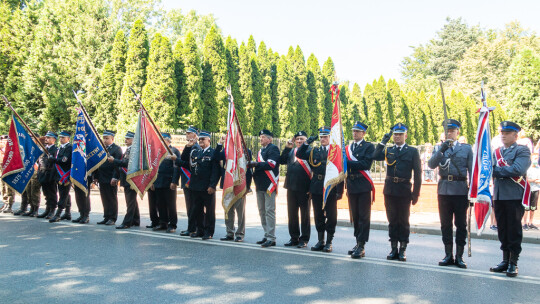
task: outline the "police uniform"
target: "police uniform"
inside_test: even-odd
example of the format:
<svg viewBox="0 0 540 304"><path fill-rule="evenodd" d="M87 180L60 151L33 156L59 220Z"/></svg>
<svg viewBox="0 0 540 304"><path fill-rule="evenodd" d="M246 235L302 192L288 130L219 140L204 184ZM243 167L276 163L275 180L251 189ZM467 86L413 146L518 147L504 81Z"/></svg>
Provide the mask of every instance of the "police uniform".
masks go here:
<svg viewBox="0 0 540 304"><path fill-rule="evenodd" d="M53 162L49 160L47 154L43 154L38 161L38 180L41 185L41 187L45 200L46 207L45 211L37 216L37 218L45 218L49 219L52 218L55 212L58 198L57 193L57 183L55 179L56 173L56 169ZM51 145L47 145L46 147L48 154L52 156L56 156L58 150L57 145L53 144ZM50 137L57 139L58 138L57 134L51 131L48 131L45 136Z"/></svg>
<svg viewBox="0 0 540 304"><path fill-rule="evenodd" d="M70 212L71 206L71 199L69 192L71 187L70 178L72 151L72 144L68 142L66 144L61 144L55 156L51 155L48 160L56 165L56 180L58 184L58 193L59 195L57 214L48 221L53 222L57 222L64 219L71 220L71 216ZM59 132L59 137L70 137L72 133L65 131ZM65 208L65 212L63 216L60 215Z"/></svg>
<svg viewBox="0 0 540 304"><path fill-rule="evenodd" d="M191 178L189 186L191 190L191 214L189 220L196 220L197 231L191 234L192 237L201 237L204 239L212 239L215 229L215 207L216 193L208 194L208 188L212 188L215 190L219 181L219 165L216 159L214 149L209 146L203 150L200 146L194 146L190 147L186 146L182 153L181 158L184 162L184 166L188 167L191 172ZM210 132L204 131L199 132L199 138L207 137L210 138Z"/></svg>
<svg viewBox="0 0 540 304"><path fill-rule="evenodd" d="M117 219L118 213L118 199L117 197L118 185L110 185L114 175L119 177L118 169L114 164L107 161L100 166L95 175L99 183L100 197L103 205L104 215L104 220L97 223L99 224L114 225ZM114 143L113 143L107 147L105 147L109 155L118 160L122 158L122 151L120 147ZM115 136L114 132L109 130L105 130L102 136Z"/></svg>
<svg viewBox="0 0 540 304"><path fill-rule="evenodd" d="M525 146L514 143L510 147L501 146L499 151L494 150L494 165L493 170L494 188L493 195L495 216L497 220L497 228L498 236L503 254L503 261L498 265L489 270L493 272L502 272L506 271L507 275L512 277L517 276L518 272L517 263L521 250L521 246L523 235L521 221L524 214L524 207L522 203L524 196L524 188L517 182L525 179L526 173L531 164L531 154L529 149ZM501 122L501 132L519 132L522 128L515 123L508 121ZM501 159L496 158L498 153L501 157Z"/></svg>
<svg viewBox="0 0 540 304"><path fill-rule="evenodd" d="M323 192L328 152L329 146L313 147L309 146L316 138L311 137L297 150L296 157L307 160L312 170L313 174L310 184L310 192L312 200L316 229L318 233L318 242L315 246L311 247L311 251L317 251L332 252L332 242L334 235L337 222L337 200L342 197L344 184L343 182L334 187L327 196L326 203L323 209ZM330 132L330 127L321 127L319 130L319 136L329 136ZM326 243L324 239L325 233L327 234Z"/></svg>
<svg viewBox="0 0 540 304"><path fill-rule="evenodd" d="M130 184L126 180L127 169L129 162L131 147L132 146L128 146L123 154L121 159L114 159L113 164L120 169L113 172L113 179L120 180L120 185L124 188L124 192L126 203L126 213L123 220L121 225L117 226L116 229L126 229L132 226L140 226L140 216L138 204L137 199L137 192L131 188ZM124 137L127 139L133 139L135 134L129 130Z"/></svg>
<svg viewBox="0 0 540 304"><path fill-rule="evenodd" d="M91 187L93 180L93 175L88 175L87 178L87 187L88 191L86 193L78 187L74 187L74 193L75 199L79 212L79 217L71 221L74 223L85 224L89 223L89 214L91 210L91 204L90 197Z"/></svg>
<svg viewBox="0 0 540 304"><path fill-rule="evenodd" d="M472 170L473 153L470 145L460 143L456 140L454 141L450 140L442 143L441 148L432 155L428 162L428 166L432 169L439 168L438 170L440 177L437 190L438 196L438 206L441 224L442 239L445 249L445 256L439 263L440 266L456 265L461 268L466 268L467 266L462 258L466 242L467 230L466 215L469 204L468 197L468 187L467 178L470 174ZM447 122L447 129L451 130L456 129L460 130L461 124L458 120L450 119ZM453 221L455 221L456 231L456 257L455 262L453 256Z"/></svg>
<svg viewBox="0 0 540 304"><path fill-rule="evenodd" d="M382 142L377 145L373 155L373 160L386 160L386 177L383 191L385 202L386 213L389 223L389 236L392 250L386 259L393 260L398 259L401 261L406 261L405 251L409 242L410 228L409 222L411 201L415 205L420 194L421 182L421 166L419 153L417 149L406 144L399 146L386 147L386 143L390 137L390 133L385 135ZM394 133L407 133L408 127L400 122L391 128ZM414 171L414 186L412 190L411 179ZM400 244L398 253L398 240Z"/></svg>
<svg viewBox="0 0 540 304"><path fill-rule="evenodd" d="M259 150L255 161L250 162L250 167L254 168L253 178L256 186L256 191L257 203L262 226L265 234L263 239L256 243L264 247L276 246L276 241L275 230L276 226L275 213L275 201L278 189L279 169L279 164L280 152L278 147L271 143ZM265 129L259 132L259 136L263 135L273 139L273 133Z"/></svg>
<svg viewBox="0 0 540 304"><path fill-rule="evenodd" d="M311 203L309 199L309 191L312 175L312 171L309 163L305 160L300 159L296 157L297 148L285 148L282 152L280 158L280 164L287 165L287 169L284 186L287 191L288 228L291 239L285 246L297 246L301 248L305 247L309 241L311 229L310 222L310 215ZM300 131L293 137L303 136L308 137L306 131ZM299 219L299 211L300 213L300 222Z"/></svg>
<svg viewBox="0 0 540 304"><path fill-rule="evenodd" d="M191 174L189 166L184 166L183 161L179 158L177 158L176 163L180 170L180 179L181 187L183 191L186 208L186 212L188 219L188 225L187 229L181 232L180 235L185 236L189 236L191 233L196 232L196 220L194 219L190 220L191 208L192 204L191 191L189 187L190 180L191 178ZM186 131L186 135L189 133L193 133L197 136L199 131L195 126L189 126ZM194 146L198 146L197 142Z"/></svg>
<svg viewBox="0 0 540 304"><path fill-rule="evenodd" d="M356 245L349 253L354 258L360 258L365 255L364 250L365 243L369 241L371 207L374 197L374 187L373 182L369 174L372 164L372 155L375 149L374 145L362 139L346 147L347 161L347 191L349 206L353 221L354 233L356 240ZM359 121L358 121L353 125L352 130L366 132L369 126Z"/></svg>

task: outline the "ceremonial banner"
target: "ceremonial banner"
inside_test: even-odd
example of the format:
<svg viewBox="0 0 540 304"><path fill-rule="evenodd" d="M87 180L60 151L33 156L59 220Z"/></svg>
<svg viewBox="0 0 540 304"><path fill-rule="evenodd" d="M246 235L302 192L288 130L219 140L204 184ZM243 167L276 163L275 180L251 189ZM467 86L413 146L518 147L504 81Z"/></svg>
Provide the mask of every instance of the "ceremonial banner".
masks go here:
<svg viewBox="0 0 540 304"><path fill-rule="evenodd" d="M106 161L106 152L104 148L101 144L98 138L99 135L94 132L94 128L90 126L91 122L87 120L82 109L79 109L77 118L76 129L73 145L72 155L71 174L70 179L73 184L88 194L87 181L87 176L97 169Z"/></svg>
<svg viewBox="0 0 540 304"><path fill-rule="evenodd" d="M495 108L488 108L483 93L482 94L483 107L478 110L480 114L475 144L473 148L473 162L471 178L469 190L469 198L474 204L475 219L477 224L477 234L481 235L490 216L491 212L491 206L492 196L490 190L490 184L492 176L492 171L493 165L492 160L491 139L489 121L489 114Z"/></svg>
<svg viewBox="0 0 540 304"><path fill-rule="evenodd" d="M234 102L231 100L229 105L227 133L224 147L225 159L226 164L223 188L223 196L222 203L226 216L227 213L237 200L242 198L246 191L246 182L247 162L244 148L242 142L242 137L235 110Z"/></svg>
<svg viewBox="0 0 540 304"><path fill-rule="evenodd" d="M144 110L140 109L135 135L131 149L126 180L139 195L142 200L145 193L151 186L157 177L157 173L160 165L166 156L167 152L167 148L160 139L158 132L149 121L148 113Z"/></svg>
<svg viewBox="0 0 540 304"><path fill-rule="evenodd" d="M2 167L3 170L2 179L8 186L18 193L22 195L35 171L34 165L43 152L33 140L26 130L13 115L10 127L8 142L7 141Z"/></svg>
<svg viewBox="0 0 540 304"><path fill-rule="evenodd" d="M339 89L335 83L331 88L332 96L332 100L334 103L334 107L332 115L330 137L325 179L324 178L323 197L324 198L323 205L324 209L328 195L334 187L345 179L347 170L346 165L345 145L342 125L340 113Z"/></svg>

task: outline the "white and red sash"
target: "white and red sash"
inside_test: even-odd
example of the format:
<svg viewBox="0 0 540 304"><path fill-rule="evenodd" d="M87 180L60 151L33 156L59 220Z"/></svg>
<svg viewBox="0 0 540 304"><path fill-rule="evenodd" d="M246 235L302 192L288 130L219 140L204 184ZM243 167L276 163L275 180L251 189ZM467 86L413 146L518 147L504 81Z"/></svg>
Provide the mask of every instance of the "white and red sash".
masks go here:
<svg viewBox="0 0 540 304"><path fill-rule="evenodd" d="M297 160L298 162L302 167L311 180L312 177L312 172L311 168L306 160L300 159L299 160L296 156L296 153L298 148L295 148L293 152L294 159L295 163Z"/></svg>
<svg viewBox="0 0 540 304"><path fill-rule="evenodd" d="M530 201L531 189L530 185L525 176L521 176L517 177L511 177L512 180L516 183L520 185L524 190L522 201L523 206L528 208L530 204ZM500 147L495 150L495 155L497 163L497 166L502 167L508 166L508 164L504 158L502 156L501 147Z"/></svg>
<svg viewBox="0 0 540 304"><path fill-rule="evenodd" d="M264 171L268 177L270 179L271 183L266 191L270 194L275 191L277 193L279 178L279 176L275 176L274 172L271 170L264 170ZM266 162L273 168L277 165L275 161L271 160L265 161L262 157L262 149L260 149L258 153L257 160L259 162Z"/></svg>
<svg viewBox="0 0 540 304"><path fill-rule="evenodd" d="M372 191L372 204L375 200L375 190L374 183L370 175L370 171L368 170L359 170L359 171L370 183ZM346 155L348 159L349 160L354 161L358 161L354 156L352 153L350 145L347 145L346 148Z"/></svg>

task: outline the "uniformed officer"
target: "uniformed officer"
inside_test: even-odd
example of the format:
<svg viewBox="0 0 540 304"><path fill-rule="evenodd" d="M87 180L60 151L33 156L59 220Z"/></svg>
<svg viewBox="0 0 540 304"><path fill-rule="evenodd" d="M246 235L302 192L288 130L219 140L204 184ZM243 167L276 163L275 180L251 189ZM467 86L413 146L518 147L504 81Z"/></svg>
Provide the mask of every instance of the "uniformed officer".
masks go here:
<svg viewBox="0 0 540 304"><path fill-rule="evenodd" d="M374 185L369 172L372 164L372 155L375 149L374 145L365 141L364 136L369 126L357 120L352 127L353 138L354 142L346 147L347 163L347 194L349 203L349 207L353 218L354 234L356 241L356 245L348 252L352 258L361 258L365 256L365 244L369 239L371 207L375 193Z"/></svg>
<svg viewBox="0 0 540 304"><path fill-rule="evenodd" d="M421 185L421 166L419 153L417 149L406 144L407 134L408 129L406 125L399 123L392 127L391 133L385 134L381 142L376 148L373 155L373 160L386 160L387 168L385 184L383 191L384 195L386 212L389 223L389 236L391 244L391 251L387 258L389 260L395 260L406 261L406 249L409 242L410 228L409 220L411 202L414 206L418 201ZM392 136L393 132L393 140L395 145L387 148L386 145ZM411 193L411 181L412 173L414 173L414 186ZM398 253L398 240L400 244Z"/></svg>
<svg viewBox="0 0 540 304"><path fill-rule="evenodd" d="M518 124L508 121L501 122L501 138L503 146L494 151L494 165L493 169L494 187L494 209L498 227L498 236L503 254L503 261L489 270L493 272L506 272L506 276L513 277L517 276L518 272L517 262L522 249L521 246L523 234L521 222L524 212L524 208L522 201L524 198L524 186L526 182L526 173L531 164L531 154L529 149L525 146L517 144L518 132L522 129Z"/></svg>
<svg viewBox="0 0 540 304"><path fill-rule="evenodd" d="M304 131L299 131L294 136L294 144L297 146L293 149L293 141L288 141L285 148L282 152L280 158L280 164L287 165L287 169L284 186L287 191L288 226L290 237L290 241L284 244L286 246L296 246L299 248L305 248L310 239L311 226L310 225L310 215L311 203L309 197L309 191L312 175L311 167L307 161L296 157L296 152L304 143L307 139L307 133ZM299 210L300 212L300 222L299 219Z"/></svg>
<svg viewBox="0 0 540 304"><path fill-rule="evenodd" d="M117 181L113 181L113 175L119 176L118 172L113 172L120 170L112 163L107 161L100 166L95 175L98 180L101 200L103 205L104 215L104 219L96 224L114 225L117 219L118 213L118 201L117 194L118 188ZM122 158L122 151L120 147L114 143L115 132L106 129L103 133L103 142L109 155L118 160Z"/></svg>
<svg viewBox="0 0 540 304"><path fill-rule="evenodd" d="M438 205L441 224L442 239L445 249L445 256L439 263L440 266L456 265L461 268L467 268L466 264L463 260L464 247L466 243L467 229L466 218L467 210L469 205L468 196L468 188L467 177L471 174L473 155L471 145L459 143L457 139L459 138L461 122L450 118L447 122L447 140L442 143L440 149L434 153L428 162L428 166L433 169L437 168L440 176L437 189L438 197ZM456 231L456 251L455 262L453 256L453 221L455 221Z"/></svg>
<svg viewBox="0 0 540 304"><path fill-rule="evenodd" d="M140 216L137 198L137 193L126 180L127 169L129 161L131 147L135 134L129 130L125 135L125 143L127 147L121 159L116 159L110 155L107 160L112 163L121 170L113 172L113 181L120 180L121 187L124 187L124 192L127 210L124 218L122 224L116 227L116 229L126 229L135 226L140 226Z"/></svg>
<svg viewBox="0 0 540 304"><path fill-rule="evenodd" d="M159 225L152 230L166 230L167 233L172 233L176 232L177 225L176 190L179 182L180 176L179 168L174 163L169 154L161 163L159 167L156 179L151 187L154 192L159 215ZM175 147L171 146L172 136L168 133L161 133L163 138L173 153L176 157L175 159L180 158L180 153Z"/></svg>
<svg viewBox="0 0 540 304"><path fill-rule="evenodd" d="M279 168L279 163L280 152L278 147L272 144L273 134L270 130L264 129L259 132L259 137L261 148L258 152L256 159L248 163L248 168L254 168L253 178L256 186L256 191L257 203L262 226L265 234L263 239L256 243L265 248L277 245L276 242L275 230L276 226L275 203L278 188Z"/></svg>
<svg viewBox="0 0 540 304"><path fill-rule="evenodd" d="M190 220L196 220L197 232L191 233L191 237L201 237L204 241L212 238L215 230L215 203L216 197L215 193L217 185L219 181L219 165L215 157L214 149L210 147L211 139L211 134L207 131L199 131L199 145L196 147L194 138L190 139L183 151L181 157L184 166L189 167L191 172L191 178L189 186L191 190L191 201L192 203Z"/></svg>
<svg viewBox="0 0 540 304"><path fill-rule="evenodd" d="M189 166L182 166L182 159L177 159L176 164L179 168L181 172L181 186L183 190L186 207L186 212L188 219L188 226L186 230L180 232L180 235L184 236L188 236L192 233L196 232L196 219L190 219L192 202L191 191L189 187L191 176L191 174ZM193 126L189 126L186 131L186 140L194 139L195 141L194 145L198 147L197 138L199 130Z"/></svg>
<svg viewBox="0 0 540 304"><path fill-rule="evenodd" d="M55 156L51 155L49 157L49 162L53 163L56 168L56 180L58 184L58 191L59 197L58 204L58 208L55 215L48 222L57 222L61 220L71 220L71 215L70 211L71 207L71 199L69 192L71 187L70 178L72 151L72 145L70 142L71 133L67 131L62 131L58 134L60 142L60 146ZM63 216L60 215L65 208L65 212Z"/></svg>
<svg viewBox="0 0 540 304"><path fill-rule="evenodd" d="M85 224L89 224L89 214L91 210L91 205L90 196L91 186L93 182L93 175L88 175L87 178L87 187L88 191L86 193L78 187L74 187L74 193L75 199L79 212L79 217L72 220L73 223Z"/></svg>
<svg viewBox="0 0 540 304"><path fill-rule="evenodd" d="M318 242L315 246L311 247L312 251L332 252L332 243L337 223L337 200L342 199L344 184L342 181L328 193L325 205L323 199L323 192L324 184L330 137L330 127L324 127L318 128L321 146L313 148L309 145L316 140L318 136L313 136L307 139L305 143L297 150L296 155L299 159L307 160L312 170L313 174L310 184L310 192L312 200L316 229L318 233ZM327 235L325 243L325 231Z"/></svg>
<svg viewBox="0 0 540 304"><path fill-rule="evenodd" d="M43 154L38 161L38 179L42 189L45 199L46 207L45 211L37 216L37 218L42 218L51 219L55 213L58 198L57 195L57 182L55 181L56 169L53 162L49 161L47 155ZM47 149L49 155L56 156L58 149L56 145L56 141L58 137L56 133L48 131L45 136L46 149Z"/></svg>
<svg viewBox="0 0 540 304"><path fill-rule="evenodd" d="M21 204L25 203L30 205L30 210L23 213L22 212L22 216L37 217L40 204L40 190L41 186L38 179L38 167L37 162L34 166L34 173L26 189L22 195L22 202Z"/></svg>

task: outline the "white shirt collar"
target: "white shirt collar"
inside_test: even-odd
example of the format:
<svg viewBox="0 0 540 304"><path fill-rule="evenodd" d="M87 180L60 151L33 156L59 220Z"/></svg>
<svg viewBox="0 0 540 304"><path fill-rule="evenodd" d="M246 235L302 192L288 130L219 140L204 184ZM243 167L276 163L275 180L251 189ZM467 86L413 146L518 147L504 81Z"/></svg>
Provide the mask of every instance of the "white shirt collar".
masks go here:
<svg viewBox="0 0 540 304"><path fill-rule="evenodd" d="M64 148L69 142L68 142L64 144L62 144L61 143L60 148Z"/></svg>
<svg viewBox="0 0 540 304"><path fill-rule="evenodd" d="M355 141L354 143L358 145L364 141L362 138L361 140L357 142Z"/></svg>

